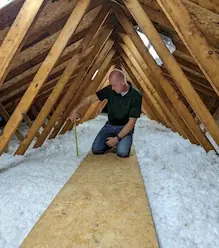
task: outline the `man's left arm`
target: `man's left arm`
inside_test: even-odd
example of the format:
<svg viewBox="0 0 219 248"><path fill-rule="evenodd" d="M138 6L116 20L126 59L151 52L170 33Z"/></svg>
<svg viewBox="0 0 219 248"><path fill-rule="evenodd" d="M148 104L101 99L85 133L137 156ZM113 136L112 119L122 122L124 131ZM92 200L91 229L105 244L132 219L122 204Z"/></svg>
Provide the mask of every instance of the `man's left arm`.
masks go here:
<svg viewBox="0 0 219 248"><path fill-rule="evenodd" d="M118 135L119 138L122 138L126 136L135 126L137 119L138 118L134 118L130 117L128 122L123 128Z"/></svg>
<svg viewBox="0 0 219 248"><path fill-rule="evenodd" d="M129 116L129 120L128 122L123 128L118 135L120 139L126 136L135 126L137 119L140 117L141 113L142 97L143 96L139 95L134 98L130 109Z"/></svg>

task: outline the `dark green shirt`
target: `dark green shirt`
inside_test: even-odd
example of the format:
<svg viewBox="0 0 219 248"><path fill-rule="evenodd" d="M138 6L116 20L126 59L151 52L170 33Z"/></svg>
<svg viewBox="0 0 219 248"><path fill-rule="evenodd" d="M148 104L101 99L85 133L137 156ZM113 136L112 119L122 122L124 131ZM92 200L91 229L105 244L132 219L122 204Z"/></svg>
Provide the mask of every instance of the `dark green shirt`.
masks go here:
<svg viewBox="0 0 219 248"><path fill-rule="evenodd" d="M96 93L97 96L99 100L103 101L105 99L109 100L108 101L108 116L109 122L113 125L124 125L128 123L129 117L138 118L140 117L141 111L142 97L141 93L128 82L129 86L130 86L128 92L123 96L113 91L111 85L105 87L97 92Z"/></svg>

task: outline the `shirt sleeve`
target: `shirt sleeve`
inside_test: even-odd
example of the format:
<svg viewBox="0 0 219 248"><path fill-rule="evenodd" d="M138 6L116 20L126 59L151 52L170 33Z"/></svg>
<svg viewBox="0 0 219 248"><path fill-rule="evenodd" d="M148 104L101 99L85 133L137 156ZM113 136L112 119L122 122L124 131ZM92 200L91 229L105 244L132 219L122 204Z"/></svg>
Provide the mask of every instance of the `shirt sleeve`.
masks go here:
<svg viewBox="0 0 219 248"><path fill-rule="evenodd" d="M135 118L139 118L141 114L142 97L142 95L138 94L140 95L138 95L135 97L134 97L132 102L130 111L129 112L129 117Z"/></svg>
<svg viewBox="0 0 219 248"><path fill-rule="evenodd" d="M96 94L99 100L103 101L104 99L108 99L110 94L111 86L109 85L100 90L96 92Z"/></svg>

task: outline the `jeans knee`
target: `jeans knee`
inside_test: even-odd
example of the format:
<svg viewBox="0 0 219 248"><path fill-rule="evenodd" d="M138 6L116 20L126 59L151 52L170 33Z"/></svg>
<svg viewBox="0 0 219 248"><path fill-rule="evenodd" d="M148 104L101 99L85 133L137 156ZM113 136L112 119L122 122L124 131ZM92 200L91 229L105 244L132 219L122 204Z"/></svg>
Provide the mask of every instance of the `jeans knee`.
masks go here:
<svg viewBox="0 0 219 248"><path fill-rule="evenodd" d="M117 156L124 158L129 157L129 151L124 151L118 150L117 152Z"/></svg>
<svg viewBox="0 0 219 248"><path fill-rule="evenodd" d="M102 154L105 152L103 150L96 148L98 147L92 146L91 150L93 154L98 155L98 154Z"/></svg>

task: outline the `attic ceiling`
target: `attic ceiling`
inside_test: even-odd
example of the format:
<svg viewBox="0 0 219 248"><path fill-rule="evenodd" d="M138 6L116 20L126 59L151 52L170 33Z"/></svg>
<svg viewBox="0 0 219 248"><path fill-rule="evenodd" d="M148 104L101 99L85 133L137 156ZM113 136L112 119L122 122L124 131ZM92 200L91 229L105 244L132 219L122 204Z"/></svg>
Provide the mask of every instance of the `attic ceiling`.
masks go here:
<svg viewBox="0 0 219 248"><path fill-rule="evenodd" d="M86 85L89 87L90 80L93 75L102 65L112 49L114 50L109 62L104 71L102 77L97 83L97 87L111 66L115 66L124 69L127 73L129 78L144 92L143 83L138 84L144 77L143 73L140 79L134 72L136 66L130 69L135 61L128 54L129 50L124 50L124 35L128 34L120 20L117 11L121 11L132 27L138 25L135 18L127 7L128 1L92 0L68 42L42 86L30 106L27 113L33 119L37 117L33 115L34 109L39 112L60 79L71 59L83 50L81 57L73 73L63 89L63 90L48 116L52 116L58 105L62 100L74 80L85 76ZM43 3L16 54L11 61L5 77L0 82L0 101L1 105L6 111L10 117L17 107L31 83L34 79L53 46L59 37L71 14L78 2L74 0L45 0ZM185 43L171 23L158 2L164 2L166 1L148 0L138 1L158 32L167 36L171 39L176 48L173 56L189 81L207 108L210 114L216 118L219 106L219 98L209 79L200 67L185 45ZM190 15L214 52L218 57L219 51L219 3L215 0L181 0L182 3L188 11ZM15 0L0 10L0 44L1 46L20 11L25 1L23 0ZM197 121L197 114L187 99L164 63L160 68L163 75L176 92L183 103ZM104 18L98 31L91 41L86 43L89 47L83 47L84 37L100 18ZM92 53L96 45L101 39L107 47L104 56L98 60ZM144 107L151 106L151 100L144 97ZM91 64L85 66L86 62L90 59ZM78 93L75 93L75 99L79 100ZM90 92L94 92L97 88L93 87ZM99 72L95 78L97 82ZM80 87L76 86L75 92ZM84 90L80 90L81 94ZM87 75L91 76L89 79Z"/></svg>

